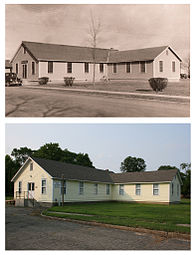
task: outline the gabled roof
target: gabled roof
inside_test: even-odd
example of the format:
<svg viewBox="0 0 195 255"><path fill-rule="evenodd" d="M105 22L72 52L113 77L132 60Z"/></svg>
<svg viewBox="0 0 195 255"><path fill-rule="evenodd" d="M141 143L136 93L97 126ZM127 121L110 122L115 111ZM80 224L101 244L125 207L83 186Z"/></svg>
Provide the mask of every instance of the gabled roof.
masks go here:
<svg viewBox="0 0 195 255"><path fill-rule="evenodd" d="M177 168L172 170L162 170L154 171L136 172L117 173L110 173L110 175L114 183L133 183L152 182L168 182L172 181L174 177L178 172Z"/></svg>
<svg viewBox="0 0 195 255"><path fill-rule="evenodd" d="M63 45L47 43L41 43L35 42L23 41L21 46L25 48L32 57L37 61L47 61L70 62L79 63L90 62L88 63L94 62L94 49L90 47L73 46L67 45ZM175 53L171 47L167 46L163 46L159 47L156 47L141 49L122 51L111 49L95 48L95 63L122 63L127 62L148 61L152 61L161 53L168 47L176 57L181 61L181 58ZM19 48L12 60L13 61L19 50Z"/></svg>
<svg viewBox="0 0 195 255"><path fill-rule="evenodd" d="M166 182L170 182L173 180L174 176L179 175L180 182L182 183L179 173L177 169L169 170L150 171L142 172L115 173L111 171L87 167L51 160L33 157L29 157L22 167L20 169L12 179L13 182L22 170L24 165L27 164L30 159L34 161L54 179L62 179L62 177L67 180L90 181L94 182L111 183L133 183Z"/></svg>
<svg viewBox="0 0 195 255"><path fill-rule="evenodd" d="M105 170L102 170L94 168L86 167L78 165L70 164L68 163L51 160L32 157L31 158L38 164L54 178L58 178L61 179L63 174L65 179L71 180L88 181L111 183L112 183L112 180L109 174L109 171Z"/></svg>
<svg viewBox="0 0 195 255"><path fill-rule="evenodd" d="M73 46L67 45L52 44L46 43L42 43L23 41L22 46L26 48L36 59L36 60L41 61L52 61L79 62L91 62L95 61L93 60L94 49L90 47ZM96 62L101 63L106 63L107 61L108 56L108 52L114 50L97 48L95 50L95 60Z"/></svg>
<svg viewBox="0 0 195 255"><path fill-rule="evenodd" d="M123 51L114 52L110 54L109 63L116 63L129 62L144 61L148 61L153 60L169 46L162 46L160 47L156 47L140 49Z"/></svg>

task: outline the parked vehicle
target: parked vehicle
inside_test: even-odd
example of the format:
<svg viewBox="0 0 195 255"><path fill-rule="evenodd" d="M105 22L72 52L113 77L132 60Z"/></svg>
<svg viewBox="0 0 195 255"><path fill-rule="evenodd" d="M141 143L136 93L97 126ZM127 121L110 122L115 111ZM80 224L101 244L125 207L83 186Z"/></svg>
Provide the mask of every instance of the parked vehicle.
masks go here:
<svg viewBox="0 0 195 255"><path fill-rule="evenodd" d="M22 80L19 78L18 78L16 73L5 73L5 86L22 86Z"/></svg>

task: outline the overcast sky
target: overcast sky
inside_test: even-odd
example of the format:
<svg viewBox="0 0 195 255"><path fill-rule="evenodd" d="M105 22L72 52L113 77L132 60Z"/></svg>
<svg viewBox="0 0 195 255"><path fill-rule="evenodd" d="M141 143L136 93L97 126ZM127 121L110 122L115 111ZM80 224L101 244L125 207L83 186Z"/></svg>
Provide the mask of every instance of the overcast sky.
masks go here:
<svg viewBox="0 0 195 255"><path fill-rule="evenodd" d="M55 142L59 143L60 147L75 152L87 153L92 161L94 166L101 169L109 169L120 173L120 164L127 156L142 157L145 161L147 166L147 170L157 170L160 165L170 165L179 167L182 162L190 163L190 124L6 124L6 146L5 150L6 154L10 154L13 148L25 147L26 146L36 150L46 143Z"/></svg>
<svg viewBox="0 0 195 255"><path fill-rule="evenodd" d="M64 5L35 5L30 4L26 5L16 5L6 5L6 58L9 59L13 57L22 40L40 42L86 46L90 46L88 32L91 12L95 18L100 20L102 29L98 39L98 47L111 48L122 50L134 49L157 46L168 45L172 46L182 58L188 57L189 53L190 33L190 9L189 5L180 4L162 5L141 4L137 5L132 4L128 5L88 5L84 4Z"/></svg>

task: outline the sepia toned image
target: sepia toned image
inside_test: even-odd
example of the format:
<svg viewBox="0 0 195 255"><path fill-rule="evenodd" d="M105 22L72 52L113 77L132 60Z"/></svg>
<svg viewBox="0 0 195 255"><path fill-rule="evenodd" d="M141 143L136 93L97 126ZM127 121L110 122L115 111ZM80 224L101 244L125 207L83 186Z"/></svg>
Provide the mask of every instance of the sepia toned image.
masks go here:
<svg viewBox="0 0 195 255"><path fill-rule="evenodd" d="M6 46L5 90L6 94L6 117L190 117L190 4L151 4L107 5L66 4L62 5L36 4L7 4L5 8Z"/></svg>
<svg viewBox="0 0 195 255"><path fill-rule="evenodd" d="M102 124L63 124L47 123L15 124L6 124L5 164L6 172L6 226L5 230L6 250L163 250L191 250L190 233L191 229L190 202L191 190L190 186L191 170L191 143L190 124Z"/></svg>

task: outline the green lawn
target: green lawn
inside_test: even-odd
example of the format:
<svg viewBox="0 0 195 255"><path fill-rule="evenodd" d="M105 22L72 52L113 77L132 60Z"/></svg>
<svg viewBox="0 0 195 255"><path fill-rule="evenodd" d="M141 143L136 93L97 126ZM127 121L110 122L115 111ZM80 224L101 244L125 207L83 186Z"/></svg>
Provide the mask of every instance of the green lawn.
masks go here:
<svg viewBox="0 0 195 255"><path fill-rule="evenodd" d="M116 202L107 202L75 204L68 204L63 207L58 207L58 206L50 208L46 211L44 211L44 214L50 216L55 216L63 218L67 218L99 222L120 225L135 227L140 227L159 230L170 231L185 233L190 233L190 226L179 226L176 224L190 224L190 200L183 200L180 204L167 205L147 204L126 203ZM88 214L86 215L71 215L63 214L64 212L69 213Z"/></svg>
<svg viewBox="0 0 195 255"><path fill-rule="evenodd" d="M152 94L156 94L156 92L154 92L150 86L148 81L142 80L126 80L122 81L118 81L100 82L96 82L95 88L92 83L83 82L81 83L75 82L71 88L74 89L85 89L113 91L129 92L138 93L142 93L146 94L147 93ZM159 94L169 95L186 96L190 96L190 80L181 80L178 82L168 82L168 84L166 88L163 92L159 92ZM52 87L64 87L64 83L57 84L49 83L45 86Z"/></svg>

